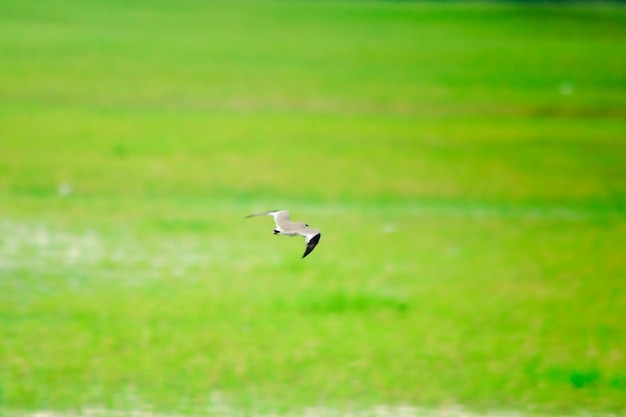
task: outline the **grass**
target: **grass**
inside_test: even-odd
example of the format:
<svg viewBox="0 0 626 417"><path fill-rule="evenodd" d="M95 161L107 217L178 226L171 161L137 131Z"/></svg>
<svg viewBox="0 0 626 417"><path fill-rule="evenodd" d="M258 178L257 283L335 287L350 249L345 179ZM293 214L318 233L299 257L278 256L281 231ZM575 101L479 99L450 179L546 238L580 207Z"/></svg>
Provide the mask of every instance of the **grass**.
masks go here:
<svg viewBox="0 0 626 417"><path fill-rule="evenodd" d="M626 12L622 5L362 2L295 2L113 1L104 3L56 0L0 3L0 409L9 416L22 411L103 409L192 415L208 413L218 398L245 414L271 410L284 414L316 406L350 410L404 404L436 410L458 405L474 411L505 410L532 413L623 413L626 391L624 267L626 220L626 85L624 52ZM293 216L323 230L322 243L303 261L303 240L272 236L270 218L242 219L247 213L278 208L290 208Z"/></svg>

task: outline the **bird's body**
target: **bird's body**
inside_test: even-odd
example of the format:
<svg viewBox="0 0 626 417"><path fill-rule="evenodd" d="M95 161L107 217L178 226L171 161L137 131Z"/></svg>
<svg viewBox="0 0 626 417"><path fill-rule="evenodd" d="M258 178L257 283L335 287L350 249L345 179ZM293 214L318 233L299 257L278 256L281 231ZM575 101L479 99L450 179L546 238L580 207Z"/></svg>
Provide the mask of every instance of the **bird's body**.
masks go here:
<svg viewBox="0 0 626 417"><path fill-rule="evenodd" d="M280 234L290 236L300 235L305 237L306 248L304 253L303 258L310 254L318 243L321 237L321 232L317 229L309 228L307 224L303 222L294 222L290 220L290 216L288 210L278 210L248 215L246 218L265 215L272 216L274 219L276 226L274 230L274 234Z"/></svg>

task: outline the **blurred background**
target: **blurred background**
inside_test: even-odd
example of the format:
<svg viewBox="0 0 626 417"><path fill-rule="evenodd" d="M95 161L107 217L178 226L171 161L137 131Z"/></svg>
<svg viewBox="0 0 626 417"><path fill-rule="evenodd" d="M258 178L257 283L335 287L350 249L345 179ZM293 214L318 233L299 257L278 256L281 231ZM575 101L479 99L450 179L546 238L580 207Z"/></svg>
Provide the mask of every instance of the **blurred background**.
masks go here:
<svg viewBox="0 0 626 417"><path fill-rule="evenodd" d="M493 411L531 415L626 414L626 310L624 258L626 251L626 8L618 3L311 1L154 1L0 0L0 409L5 416L153 413L163 415L440 415L492 415ZM249 213L276 209L290 209L292 218L322 230L321 243L303 260L304 239L272 236L272 218L242 219Z"/></svg>

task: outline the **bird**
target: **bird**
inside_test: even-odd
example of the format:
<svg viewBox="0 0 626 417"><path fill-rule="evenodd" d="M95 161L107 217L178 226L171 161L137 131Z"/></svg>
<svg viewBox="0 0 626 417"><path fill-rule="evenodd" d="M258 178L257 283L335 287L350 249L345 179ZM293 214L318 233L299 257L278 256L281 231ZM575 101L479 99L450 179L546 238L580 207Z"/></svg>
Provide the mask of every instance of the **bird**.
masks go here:
<svg viewBox="0 0 626 417"><path fill-rule="evenodd" d="M282 235L293 236L300 235L305 237L305 242L306 246L305 251L302 257L303 258L310 254L319 242L321 237L320 230L311 228L305 222L295 222L291 221L289 211L285 210L276 210L259 213L251 214L245 217L246 219L257 216L273 216L276 226L273 231L274 235Z"/></svg>

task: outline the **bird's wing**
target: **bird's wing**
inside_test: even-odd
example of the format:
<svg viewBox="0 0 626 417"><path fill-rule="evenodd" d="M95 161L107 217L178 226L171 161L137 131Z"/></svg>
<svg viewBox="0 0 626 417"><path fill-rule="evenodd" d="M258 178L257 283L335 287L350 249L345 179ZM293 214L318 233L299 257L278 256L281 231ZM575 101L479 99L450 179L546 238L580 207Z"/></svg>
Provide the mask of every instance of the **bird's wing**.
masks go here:
<svg viewBox="0 0 626 417"><path fill-rule="evenodd" d="M303 258L310 254L319 242L321 237L320 231L316 229L306 228L297 233L306 238L305 242L306 244L306 248L304 253L302 257Z"/></svg>
<svg viewBox="0 0 626 417"><path fill-rule="evenodd" d="M285 210L277 210L279 211L272 212L272 214L276 223L281 222L288 221L290 220L290 216L289 211Z"/></svg>
<svg viewBox="0 0 626 417"><path fill-rule="evenodd" d="M257 216L261 216L268 215L274 216L275 214L276 213L280 211L276 210L272 210L274 211L269 211L265 212L252 214L245 216L245 218L249 218Z"/></svg>

